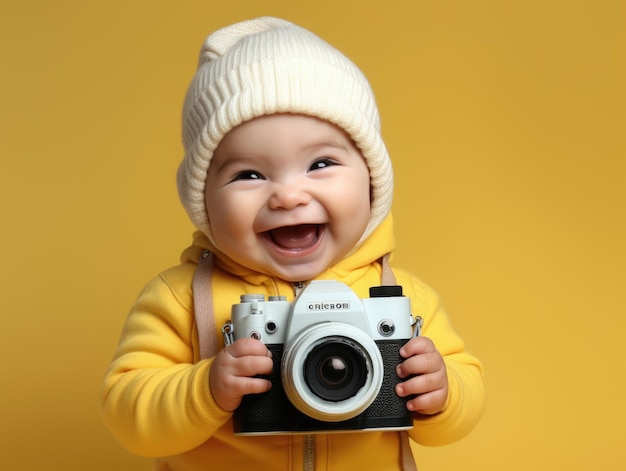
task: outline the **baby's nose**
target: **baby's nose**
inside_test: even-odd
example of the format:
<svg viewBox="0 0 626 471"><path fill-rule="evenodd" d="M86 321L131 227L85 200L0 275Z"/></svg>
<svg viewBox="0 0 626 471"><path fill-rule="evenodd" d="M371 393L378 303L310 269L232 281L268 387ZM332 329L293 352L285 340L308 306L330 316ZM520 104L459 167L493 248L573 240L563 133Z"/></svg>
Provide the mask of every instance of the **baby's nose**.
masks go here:
<svg viewBox="0 0 626 471"><path fill-rule="evenodd" d="M291 209L301 205L306 205L311 201L312 197L300 184L295 182L291 183L282 183L276 184L269 201L269 205L271 209Z"/></svg>

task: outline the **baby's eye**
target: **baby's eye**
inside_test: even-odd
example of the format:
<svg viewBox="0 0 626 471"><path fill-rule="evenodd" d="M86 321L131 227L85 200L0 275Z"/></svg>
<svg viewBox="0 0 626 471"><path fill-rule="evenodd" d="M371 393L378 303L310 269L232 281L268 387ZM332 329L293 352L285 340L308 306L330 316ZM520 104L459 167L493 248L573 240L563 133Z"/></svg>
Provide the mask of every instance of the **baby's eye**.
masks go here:
<svg viewBox="0 0 626 471"><path fill-rule="evenodd" d="M337 165L337 164L333 159L329 158L321 158L323 159L316 160L310 167L310 171L322 169Z"/></svg>
<svg viewBox="0 0 626 471"><path fill-rule="evenodd" d="M231 181L244 180L259 180L263 179L263 175L258 172L254 170L244 170L246 171L241 171L236 174L232 179Z"/></svg>

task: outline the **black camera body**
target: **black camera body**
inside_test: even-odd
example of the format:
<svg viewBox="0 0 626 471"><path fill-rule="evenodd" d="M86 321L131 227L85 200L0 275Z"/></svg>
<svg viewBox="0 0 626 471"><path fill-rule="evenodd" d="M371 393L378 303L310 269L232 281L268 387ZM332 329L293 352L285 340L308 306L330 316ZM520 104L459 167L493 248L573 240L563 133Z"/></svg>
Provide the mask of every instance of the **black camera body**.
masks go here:
<svg viewBox="0 0 626 471"><path fill-rule="evenodd" d="M272 353L273 370L269 378L273 386L267 393L247 395L233 414L234 434L253 435L337 432L379 430L404 430L412 428L412 415L406 408L407 399L396 396L395 387L400 380L396 374L396 365L402 361L398 351L412 336L412 319L409 299L403 296L401 286L378 286L370 288L370 298L360 299L346 284L336 281L311 281L291 304L282 297L271 297L266 301L263 295L241 295L241 302L232 306L232 321L224 327L234 339L249 337L260 339Z"/></svg>

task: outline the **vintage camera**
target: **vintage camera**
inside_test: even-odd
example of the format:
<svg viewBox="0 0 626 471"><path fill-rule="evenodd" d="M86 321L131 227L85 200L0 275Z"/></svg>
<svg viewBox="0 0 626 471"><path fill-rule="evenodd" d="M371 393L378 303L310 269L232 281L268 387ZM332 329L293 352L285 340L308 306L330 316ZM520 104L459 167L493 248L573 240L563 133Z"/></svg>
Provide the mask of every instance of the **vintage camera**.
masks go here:
<svg viewBox="0 0 626 471"><path fill-rule="evenodd" d="M394 387L400 380L395 373L396 365L402 361L398 351L414 333L409 299L403 296L401 286L378 286L370 288L370 298L360 299L346 284L336 281L313 281L290 303L283 297L271 297L266 301L263 295L241 294L241 302L232 306L232 320L223 327L227 343L240 338L249 337L260 339L272 353L274 365L271 375L272 389L266 393L246 395L233 415L235 434L256 435L290 433L324 433L345 431L388 430L402 430L412 428L411 416L406 407L406 398L398 398Z"/></svg>

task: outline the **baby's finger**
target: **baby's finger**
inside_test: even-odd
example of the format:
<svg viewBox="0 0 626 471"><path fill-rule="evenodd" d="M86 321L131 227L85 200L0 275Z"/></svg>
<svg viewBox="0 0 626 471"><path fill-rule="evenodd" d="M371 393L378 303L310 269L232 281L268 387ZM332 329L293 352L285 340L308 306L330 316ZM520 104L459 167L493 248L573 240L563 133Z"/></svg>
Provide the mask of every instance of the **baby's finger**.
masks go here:
<svg viewBox="0 0 626 471"><path fill-rule="evenodd" d="M430 338L426 337L414 337L401 347L400 351L400 355L404 358L408 358L415 355L419 355L425 353L436 351L434 344Z"/></svg>
<svg viewBox="0 0 626 471"><path fill-rule="evenodd" d="M411 375L416 375L430 373L438 371L443 368L443 360L438 352L430 352L409 357L401 363L397 365L396 370L397 375L401 378L405 378Z"/></svg>
<svg viewBox="0 0 626 471"><path fill-rule="evenodd" d="M235 376L250 377L258 375L267 375L271 373L273 368L273 363L272 359L266 356L261 356L247 355L249 356L242 357L233 362L232 372Z"/></svg>
<svg viewBox="0 0 626 471"><path fill-rule="evenodd" d="M405 397L413 395L418 395L428 393L439 389L446 386L439 379L437 374L426 374L412 377L405 381L401 382L396 385L396 392L399 397Z"/></svg>
<svg viewBox="0 0 626 471"><path fill-rule="evenodd" d="M270 390L272 385L270 381L266 379L255 377L240 377L235 384L236 393L240 395L257 394L266 392Z"/></svg>
<svg viewBox="0 0 626 471"><path fill-rule="evenodd" d="M259 356L265 356L271 359L271 353L261 341L251 338L243 338L236 341L232 344L224 348L232 357L239 358L250 355Z"/></svg>
<svg viewBox="0 0 626 471"><path fill-rule="evenodd" d="M427 415L435 414L445 409L447 394L447 390L437 390L419 395L407 401L406 406L409 411Z"/></svg>

